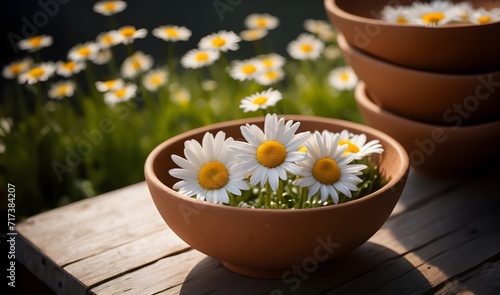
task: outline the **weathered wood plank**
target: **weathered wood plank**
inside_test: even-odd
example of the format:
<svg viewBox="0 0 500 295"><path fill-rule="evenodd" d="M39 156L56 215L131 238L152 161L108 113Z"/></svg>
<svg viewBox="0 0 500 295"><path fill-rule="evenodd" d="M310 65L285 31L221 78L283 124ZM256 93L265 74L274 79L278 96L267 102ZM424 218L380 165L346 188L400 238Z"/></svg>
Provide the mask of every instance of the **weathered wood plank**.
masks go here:
<svg viewBox="0 0 500 295"><path fill-rule="evenodd" d="M177 255L161 259L152 264L146 266L137 270L118 277L95 287L90 290L93 294L117 294L121 293L134 294L154 294L161 291L167 290L175 286L180 285L184 282L190 271L197 263L207 256L195 250L191 250Z"/></svg>
<svg viewBox="0 0 500 295"><path fill-rule="evenodd" d="M163 229L165 224L155 207L145 183L141 183L121 189L92 198L70 204L29 218L17 226L17 232L41 250L45 255L53 260L58 265L62 266L103 252L125 243L131 242L143 236Z"/></svg>
<svg viewBox="0 0 500 295"><path fill-rule="evenodd" d="M486 261L474 269L458 276L457 276L447 280L449 281L436 291L435 295L460 294L467 294L465 293L473 294L496 295L500 294L500 256L499 254L496 261Z"/></svg>
<svg viewBox="0 0 500 295"><path fill-rule="evenodd" d="M125 244L71 264L64 268L67 272L77 278L84 284L89 287L105 281L117 276L151 263L162 258L190 248L190 246L183 241L165 225L162 230L149 235L146 235L141 239Z"/></svg>

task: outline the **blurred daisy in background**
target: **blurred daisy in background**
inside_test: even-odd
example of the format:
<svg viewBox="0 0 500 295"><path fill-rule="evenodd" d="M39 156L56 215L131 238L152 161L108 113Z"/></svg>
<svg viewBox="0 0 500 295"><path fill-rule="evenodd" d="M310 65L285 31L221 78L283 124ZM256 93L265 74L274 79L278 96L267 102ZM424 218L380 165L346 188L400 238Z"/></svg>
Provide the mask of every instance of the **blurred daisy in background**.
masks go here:
<svg viewBox="0 0 500 295"><path fill-rule="evenodd" d="M53 99L57 99L59 100L65 97L70 97L74 95L75 89L75 84L73 81L67 80L69 81L59 81L55 83L52 84L48 92L48 96Z"/></svg>
<svg viewBox="0 0 500 295"><path fill-rule="evenodd" d="M27 57L22 59L14 61L4 67L2 71L2 76L7 79L13 79L17 77L22 73L29 69L33 64L33 61L31 57Z"/></svg>
<svg viewBox="0 0 500 295"><path fill-rule="evenodd" d="M122 11L126 9L127 5L127 3L123 1L99 1L94 4L93 9L96 12L103 15L108 16L113 15Z"/></svg>
<svg viewBox="0 0 500 295"><path fill-rule="evenodd" d="M67 62L61 61L59 61L55 64L56 68L56 73L61 76L65 77L69 77L77 73L86 68L86 64L84 62L78 61L73 61L71 60Z"/></svg>
<svg viewBox="0 0 500 295"><path fill-rule="evenodd" d="M54 74L55 70L55 66L53 62L44 62L32 65L32 67L19 75L18 78L18 84L34 84L41 81L46 81Z"/></svg>
<svg viewBox="0 0 500 295"><path fill-rule="evenodd" d="M287 50L291 57L295 59L304 60L316 60L321 54L324 48L324 43L312 34L306 33L302 33L297 39L289 43L287 47Z"/></svg>
<svg viewBox="0 0 500 295"><path fill-rule="evenodd" d="M111 80L103 81L96 81L95 84L96 87L99 92L107 92L109 91L118 89L123 87L125 84L124 80L120 78Z"/></svg>
<svg viewBox="0 0 500 295"><path fill-rule="evenodd" d="M138 51L133 54L125 59L121 67L121 73L124 78L130 78L132 79L136 77L141 73L145 72L151 69L154 61L152 57L143 53L142 51Z"/></svg>
<svg viewBox="0 0 500 295"><path fill-rule="evenodd" d="M271 106L275 106L277 102L282 99L282 95L280 91L270 88L264 91L256 93L241 100L240 108L242 108L244 112L256 111L256 110L260 109L264 110Z"/></svg>
<svg viewBox="0 0 500 295"><path fill-rule="evenodd" d="M222 30L217 33L213 33L209 35L202 38L198 44L199 49L215 49L224 52L231 51L235 51L239 49L239 44L238 44L241 40L241 38L233 32L229 31Z"/></svg>
<svg viewBox="0 0 500 295"><path fill-rule="evenodd" d="M122 26L118 31L120 38L120 42L124 44L128 44L133 43L135 39L141 38L141 39L146 37L147 35L148 30L143 28L141 29L137 29L133 26Z"/></svg>
<svg viewBox="0 0 500 295"><path fill-rule="evenodd" d="M353 90L358 82L358 78L355 73L350 66L344 66L342 67L338 67L331 70L328 76L328 81L331 86L335 89L340 90Z"/></svg>
<svg viewBox="0 0 500 295"><path fill-rule="evenodd" d="M111 106L113 106L121 102L124 102L129 100L134 97L135 97L137 89L137 85L130 83L126 83L128 84L125 84L121 87L104 93L104 99L105 103Z"/></svg>
<svg viewBox="0 0 500 295"><path fill-rule="evenodd" d="M18 45L19 49L24 50L26 50L30 52L34 52L39 50L42 48L48 47L52 45L53 43L53 39L51 36L45 35L37 35L39 36L35 36L19 41Z"/></svg>
<svg viewBox="0 0 500 295"><path fill-rule="evenodd" d="M172 42L181 41L186 41L191 37L192 33L190 30L185 27L181 26L169 25L165 25L167 26L160 26L154 29L153 28L152 34L156 37L161 39L165 41L174 41Z"/></svg>
<svg viewBox="0 0 500 295"><path fill-rule="evenodd" d="M167 72L163 69L156 69L150 71L144 76L143 80L143 84L146 89L153 92L157 91L157 89L161 86L165 85L167 81Z"/></svg>
<svg viewBox="0 0 500 295"><path fill-rule="evenodd" d="M216 61L220 57L220 53L218 50L210 49L202 50L204 49L192 49L182 56L181 61L181 65L185 68L198 68L210 65Z"/></svg>
<svg viewBox="0 0 500 295"><path fill-rule="evenodd" d="M90 42L81 43L76 45L68 51L68 58L73 61L81 61L92 60L100 49L99 45L97 43L89 41Z"/></svg>
<svg viewBox="0 0 500 295"><path fill-rule="evenodd" d="M252 29L262 29L271 30L276 28L279 24L279 19L276 17L266 13L261 14L259 13L255 13L247 16L244 21L244 24L247 28Z"/></svg>

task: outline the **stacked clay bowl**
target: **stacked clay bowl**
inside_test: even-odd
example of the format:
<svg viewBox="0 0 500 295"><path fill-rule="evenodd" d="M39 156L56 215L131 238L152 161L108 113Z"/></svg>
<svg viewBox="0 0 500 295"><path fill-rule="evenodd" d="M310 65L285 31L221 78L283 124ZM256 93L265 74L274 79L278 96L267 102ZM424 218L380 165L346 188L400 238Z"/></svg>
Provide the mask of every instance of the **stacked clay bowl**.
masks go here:
<svg viewBox="0 0 500 295"><path fill-rule="evenodd" d="M390 2L379 0L370 1L352 0L325 0L325 8L330 19L339 32L337 42L347 62L353 69L360 81L355 93L358 106L366 123L392 136L404 146L408 153L413 170L436 176L452 176L468 172L490 160L498 162L498 157L478 153L478 147L485 146L499 148L500 123L500 39L493 38L500 32L500 21L482 25L468 25L458 24L440 27L427 27L404 24L391 24L380 19L380 10ZM471 1L474 6L487 8L500 7L500 1ZM400 5L410 5L413 1L400 0Z"/></svg>

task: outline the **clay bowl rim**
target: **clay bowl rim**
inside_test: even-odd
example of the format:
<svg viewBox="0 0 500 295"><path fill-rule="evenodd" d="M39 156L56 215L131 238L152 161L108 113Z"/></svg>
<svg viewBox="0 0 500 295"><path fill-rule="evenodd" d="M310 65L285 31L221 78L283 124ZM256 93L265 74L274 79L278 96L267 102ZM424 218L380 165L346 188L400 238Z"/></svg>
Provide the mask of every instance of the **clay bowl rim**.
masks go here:
<svg viewBox="0 0 500 295"><path fill-rule="evenodd" d="M345 59L350 60L350 55L355 54L367 59L383 67L388 67L388 70L393 71L397 71L402 73L406 75L418 75L419 80L420 79L432 80L437 79L458 79L462 80L477 79L478 76L487 75L500 75L500 70L496 71L491 71L474 73L470 74L454 74L428 71L410 68L403 66L398 65L378 58L370 54L364 52L358 49L349 43L343 34L339 32L337 35L337 43L343 53L347 55Z"/></svg>
<svg viewBox="0 0 500 295"><path fill-rule="evenodd" d="M468 125L440 125L427 123L414 120L401 116L386 110L374 102L367 91L366 85L363 81L359 81L356 87L355 92L355 98L357 103L362 105L372 113L393 119L397 121L403 122L425 128L439 128L445 131L465 130L465 129L481 131L485 127L496 126L500 126L500 120L492 121L478 124Z"/></svg>
<svg viewBox="0 0 500 295"><path fill-rule="evenodd" d="M264 122L264 116L250 118L233 120L216 123L197 128L177 135L170 138L156 146L150 153L145 162L145 175L147 180L156 187L182 201L198 205L216 208L223 210L234 210L248 213L249 212L261 214L294 214L336 209L337 208L356 206L359 202L364 202L368 199L376 198L392 188L408 174L409 170L409 158L407 153L403 146L395 139L381 131L370 126L344 120L324 117L304 115L282 115L287 120L292 120L297 123L303 120L318 120L323 122L340 123L342 128L349 129L351 126L358 130L366 130L367 135L383 139L393 147L401 163L394 175L384 187L361 198L344 203L328 206L314 208L300 209L275 209L255 208L251 210L247 208L242 208L211 203L206 201L184 196L162 182L157 176L154 169L154 164L158 156L166 147L175 142L184 141L192 137L196 134L202 134L210 130L220 129L228 124L234 124L243 125L247 123L252 124Z"/></svg>
<svg viewBox="0 0 500 295"><path fill-rule="evenodd" d="M373 25L385 26L393 28L400 28L404 30L409 29L413 30L417 28L428 29L428 28L420 25L414 24L396 24L385 21L381 19L371 18L351 13L347 11L342 8L337 4L338 0L324 0L324 5L327 10L331 13L341 18L355 22L368 24ZM493 23L481 24L455 24L447 26L442 26L432 27L432 30L449 30L472 27L479 26L489 26L498 25L499 22L491 22ZM471 4L474 4L473 0Z"/></svg>

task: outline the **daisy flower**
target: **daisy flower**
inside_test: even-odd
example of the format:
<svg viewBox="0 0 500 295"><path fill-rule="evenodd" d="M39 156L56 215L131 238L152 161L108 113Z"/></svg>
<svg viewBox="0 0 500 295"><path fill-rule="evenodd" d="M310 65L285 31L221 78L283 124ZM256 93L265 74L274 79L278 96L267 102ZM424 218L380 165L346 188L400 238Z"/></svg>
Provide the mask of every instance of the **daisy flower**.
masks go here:
<svg viewBox="0 0 500 295"><path fill-rule="evenodd" d="M318 35L319 35L321 31L327 30L331 28L330 24L323 20L306 19L303 24L305 30L313 34Z"/></svg>
<svg viewBox="0 0 500 295"><path fill-rule="evenodd" d="M265 37L268 33L269 32L265 29L255 28L257 29L250 29L241 31L239 35L240 36L242 40L249 41L254 41L259 40Z"/></svg>
<svg viewBox="0 0 500 295"><path fill-rule="evenodd" d="M59 100L65 97L70 97L74 95L75 88L75 84L73 81L67 80L69 81L60 81L54 84L52 84L48 92L48 96L53 99L59 99Z"/></svg>
<svg viewBox="0 0 500 295"><path fill-rule="evenodd" d="M443 1L435 0L429 3L414 2L408 11L408 19L410 23L425 26L441 26L450 22L455 21L460 21L460 16L452 8L454 3L447 1Z"/></svg>
<svg viewBox="0 0 500 295"><path fill-rule="evenodd" d="M275 69L271 69L260 73L255 77L255 81L259 84L264 86L273 84L284 79L285 73L282 68L277 68Z"/></svg>
<svg viewBox="0 0 500 295"><path fill-rule="evenodd" d="M69 77L73 75L74 74L78 73L83 69L85 69L86 65L84 62L78 61L70 61L66 62L62 61L60 61L56 63L56 73L61 76L65 77Z"/></svg>
<svg viewBox="0 0 500 295"><path fill-rule="evenodd" d="M279 184L279 179L283 180L287 180L287 172L294 174L300 174L300 168L295 162L304 160L307 155L297 149L306 141L310 134L309 132L304 132L295 134L300 124L299 122L293 123L292 119L285 123L284 118L278 119L276 114L266 114L263 132L257 125L249 125L241 126L241 131L243 136L247 142L234 141L228 148L236 152L236 156L240 161L235 165L235 169L239 171L246 171L251 174L250 183L253 186L259 183L263 187L267 182L273 191L277 191Z"/></svg>
<svg viewBox="0 0 500 295"><path fill-rule="evenodd" d="M358 189L356 185L363 181L357 176L362 174L361 170L365 169L368 166L360 164L350 164L354 158L353 154L344 155L348 145L338 145L340 135L327 131L322 132L316 131L305 144L307 159L298 163L301 169L300 175L304 176L295 180L292 184L302 187L309 187L308 196L309 198L319 191L323 202L327 201L329 195L335 204L338 204L339 200L338 192L350 198L352 197L351 191L357 191Z"/></svg>
<svg viewBox="0 0 500 295"><path fill-rule="evenodd" d="M382 145L380 144L379 140L373 140L367 143L367 138L365 134L353 134L346 130L342 130L339 135L339 145L347 145L346 154L354 154L354 160L359 160L366 156L376 153L382 153L383 151Z"/></svg>
<svg viewBox="0 0 500 295"><path fill-rule="evenodd" d="M104 93L104 102L110 106L113 106L117 104L117 103L124 102L129 100L135 96L137 90L137 86L136 85L131 83L127 83L121 87Z"/></svg>
<svg viewBox="0 0 500 295"><path fill-rule="evenodd" d="M191 100L191 95L190 90L184 87L182 87L178 89L173 90L170 96L170 100L174 103L178 105L183 106L187 105Z"/></svg>
<svg viewBox="0 0 500 295"><path fill-rule="evenodd" d="M117 31L115 30L111 30L111 31L99 33L96 38L96 42L99 44L100 48L109 48L116 45L121 43L122 38L121 34Z"/></svg>
<svg viewBox="0 0 500 295"><path fill-rule="evenodd" d="M279 24L279 19L276 17L269 14L264 14L254 13L256 14L251 14L246 17L244 21L245 26L250 29L262 29L271 30L276 28Z"/></svg>
<svg viewBox="0 0 500 295"><path fill-rule="evenodd" d="M19 75L27 70L32 66L33 62L32 58L28 57L25 58L20 60L18 60L14 61L4 67L2 71L2 76L7 79L13 79L19 76Z"/></svg>
<svg viewBox="0 0 500 295"><path fill-rule="evenodd" d="M124 78L129 78L133 79L139 74L146 71L150 70L153 65L153 58L149 55L147 55L140 51L138 51L133 54L124 60L121 67L121 73Z"/></svg>
<svg viewBox="0 0 500 295"><path fill-rule="evenodd" d="M96 55L100 48L98 44L94 42L88 42L84 43L81 43L76 45L71 49L69 50L68 54L68 58L73 61L79 61L92 60Z"/></svg>
<svg viewBox="0 0 500 295"><path fill-rule="evenodd" d="M174 41L172 42L181 41L187 41L193 33L190 30L185 27L181 26L168 25L166 26L161 26L154 29L153 28L152 34L156 37L164 40L165 41Z"/></svg>
<svg viewBox="0 0 500 295"><path fill-rule="evenodd" d="M42 48L51 46L53 42L53 38L51 36L45 35L40 35L36 36L21 40L18 44L19 49L24 50L26 50L30 52L34 52L39 50Z"/></svg>
<svg viewBox="0 0 500 295"><path fill-rule="evenodd" d="M409 22L408 16L409 12L408 7L404 6L400 6L394 7L387 5L382 9L381 14L381 19L387 22L395 24L408 24Z"/></svg>
<svg viewBox="0 0 500 295"><path fill-rule="evenodd" d="M324 43L313 35L306 33L302 33L297 39L293 41L288 44L287 49L288 53L294 58L300 60L307 60L305 59L315 60L319 57L324 48Z"/></svg>
<svg viewBox="0 0 500 295"><path fill-rule="evenodd" d="M110 80L104 81L96 81L95 84L96 87L99 92L106 92L119 89L124 87L125 83L123 79L119 78L117 79Z"/></svg>
<svg viewBox="0 0 500 295"><path fill-rule="evenodd" d="M270 54L256 56L258 57L256 58L261 61L263 64L266 70L276 69L280 68L284 66L286 61L285 57L275 53L268 53Z"/></svg>
<svg viewBox="0 0 500 295"><path fill-rule="evenodd" d="M239 44L237 43L241 41L241 38L233 32L229 31L222 30L217 33L213 33L209 35L204 37L199 41L198 46L201 49L207 50L208 49L215 49L224 52L231 51L235 51L239 49Z"/></svg>
<svg viewBox="0 0 500 295"><path fill-rule="evenodd" d="M167 72L163 69L157 69L149 72L144 76L143 80L143 84L147 90L154 92L155 91L161 86L166 84L167 78Z"/></svg>
<svg viewBox="0 0 500 295"><path fill-rule="evenodd" d="M100 65L108 63L111 59L112 57L112 53L110 49L108 48L101 48L96 54L92 61L95 64Z"/></svg>
<svg viewBox="0 0 500 295"><path fill-rule="evenodd" d="M108 16L118 13L122 11L127 7L127 3L123 1L100 1L96 3L95 3L93 7L93 10L98 13L103 15Z"/></svg>
<svg viewBox="0 0 500 295"><path fill-rule="evenodd" d="M324 49L323 53L324 57L330 60L334 60L340 57L341 57L342 53L338 47L339 46L331 44Z"/></svg>
<svg viewBox="0 0 500 295"><path fill-rule="evenodd" d="M224 132L220 131L214 137L213 134L206 132L202 140L202 144L195 140L185 142L184 154L186 158L183 158L177 155L172 155L172 159L180 168L176 168L169 170L170 175L182 180L173 185L173 189L178 189L180 193L189 197L194 196L198 199L207 201L211 203L230 203L228 192L235 195L241 195L241 190L245 190L249 189L248 185L244 180L247 172L234 169L235 155L227 148L234 140L230 137L226 139Z"/></svg>
<svg viewBox="0 0 500 295"><path fill-rule="evenodd" d="M470 16L470 21L475 24L486 24L500 21L500 10L494 10L488 11L483 8L476 9L478 10L473 11L471 15Z"/></svg>
<svg viewBox="0 0 500 295"><path fill-rule="evenodd" d="M220 56L220 52L217 50L209 49L205 50L199 49L192 49L185 54L180 60L181 64L184 68L198 68L210 65L216 61Z"/></svg>
<svg viewBox="0 0 500 295"><path fill-rule="evenodd" d="M229 73L233 79L241 81L253 79L257 75L264 69L263 63L259 60L255 58L251 58L253 59L241 60L233 61Z"/></svg>
<svg viewBox="0 0 500 295"><path fill-rule="evenodd" d="M346 66L342 67L338 67L331 70L328 77L328 81L331 86L335 89L340 90L350 90L354 89L358 81L358 78L355 73L350 66Z"/></svg>
<svg viewBox="0 0 500 295"><path fill-rule="evenodd" d="M147 29L142 28L137 30L134 26L123 26L125 27L121 27L118 31L119 35L121 38L121 42L124 44L128 44L133 43L135 39L141 38L141 39L146 37L148 32Z"/></svg>
<svg viewBox="0 0 500 295"><path fill-rule="evenodd" d="M55 70L55 65L51 62L42 62L44 63L35 64L28 70L22 73L18 77L18 83L21 84L27 83L30 84L34 84L40 81L45 81L54 74Z"/></svg>
<svg viewBox="0 0 500 295"><path fill-rule="evenodd" d="M282 94L278 90L274 90L270 88L264 91L256 93L241 100L241 103L239 107L243 109L245 113L251 111L255 111L259 109L263 109L264 110L271 106L275 106L276 103L282 99Z"/></svg>
<svg viewBox="0 0 500 295"><path fill-rule="evenodd" d="M470 22L470 17L472 14L474 10L473 5L469 2L464 2L466 1L454 4L452 8L450 8L454 14L458 15L457 20L464 22Z"/></svg>

